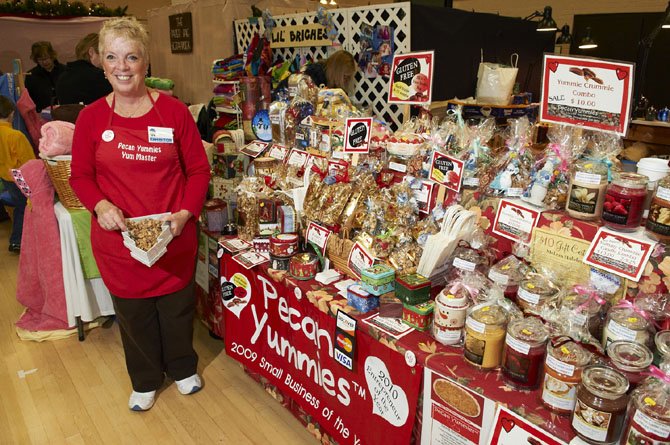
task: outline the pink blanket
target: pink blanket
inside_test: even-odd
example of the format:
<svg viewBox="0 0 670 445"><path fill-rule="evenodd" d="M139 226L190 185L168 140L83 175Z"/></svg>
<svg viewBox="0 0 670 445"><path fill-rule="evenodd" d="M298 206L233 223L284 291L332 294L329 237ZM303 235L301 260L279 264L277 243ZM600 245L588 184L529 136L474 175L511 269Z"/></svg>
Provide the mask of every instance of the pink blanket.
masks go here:
<svg viewBox="0 0 670 445"><path fill-rule="evenodd" d="M36 111L36 107L26 88L23 88L20 96L16 104L18 111L24 120L30 136L36 158L38 155L37 147L40 136L40 128L47 121Z"/></svg>
<svg viewBox="0 0 670 445"><path fill-rule="evenodd" d="M41 135L39 142L39 152L50 157L61 155L67 155L71 154L73 135L75 126L73 123L62 121L51 121L44 124L40 129Z"/></svg>
<svg viewBox="0 0 670 445"><path fill-rule="evenodd" d="M66 299L65 297L59 229L53 206L54 198L54 188L47 174L42 160L30 160L20 168L24 180L21 189L29 188L29 194L30 202L25 211L17 284L16 298L27 309L16 323L17 326L30 331L47 331L68 328Z"/></svg>

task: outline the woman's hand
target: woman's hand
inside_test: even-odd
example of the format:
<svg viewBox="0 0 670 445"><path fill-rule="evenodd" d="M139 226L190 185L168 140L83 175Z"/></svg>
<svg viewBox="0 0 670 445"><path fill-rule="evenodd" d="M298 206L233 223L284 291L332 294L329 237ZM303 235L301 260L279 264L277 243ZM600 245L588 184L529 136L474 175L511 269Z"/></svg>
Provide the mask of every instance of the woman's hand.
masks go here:
<svg viewBox="0 0 670 445"><path fill-rule="evenodd" d="M126 231L125 219L121 210L109 201L103 199L97 203L94 209L97 216L98 224L105 230L111 231L120 230Z"/></svg>
<svg viewBox="0 0 670 445"><path fill-rule="evenodd" d="M167 216L161 220L170 222L170 228L172 235L176 237L180 235L187 221L193 216L191 212L187 210L181 210L177 212Z"/></svg>

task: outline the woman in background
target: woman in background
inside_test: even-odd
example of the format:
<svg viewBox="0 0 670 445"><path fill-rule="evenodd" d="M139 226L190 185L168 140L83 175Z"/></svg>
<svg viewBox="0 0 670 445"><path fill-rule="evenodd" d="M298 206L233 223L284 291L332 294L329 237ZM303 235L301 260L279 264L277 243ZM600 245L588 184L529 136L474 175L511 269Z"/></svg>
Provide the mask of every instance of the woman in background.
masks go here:
<svg viewBox="0 0 670 445"><path fill-rule="evenodd" d="M39 41L34 43L31 48L31 58L37 65L26 73L25 86L36 106L37 113L38 112L57 103L56 92L56 84L59 78L65 70L64 66L58 62L57 55L49 41Z"/></svg>
<svg viewBox="0 0 670 445"><path fill-rule="evenodd" d="M67 63L65 71L58 80L56 86L56 93L59 104L82 104L87 105L110 93L112 89L101 68L101 59L98 51L99 37L97 33L91 33L80 40L75 49L77 60Z"/></svg>
<svg viewBox="0 0 670 445"><path fill-rule="evenodd" d="M349 91L356 71L356 64L353 56L349 52L342 50L334 52L329 58L307 65L304 69L303 73L309 75L317 86L324 85L329 88L340 88L347 92Z"/></svg>

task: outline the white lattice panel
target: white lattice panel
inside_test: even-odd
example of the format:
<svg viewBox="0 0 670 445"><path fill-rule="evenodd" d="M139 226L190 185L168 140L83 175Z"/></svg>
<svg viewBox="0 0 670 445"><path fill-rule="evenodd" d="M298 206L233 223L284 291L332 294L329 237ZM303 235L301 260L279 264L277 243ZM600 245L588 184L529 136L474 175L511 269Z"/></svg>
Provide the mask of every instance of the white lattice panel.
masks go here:
<svg viewBox="0 0 670 445"><path fill-rule="evenodd" d="M410 2L329 10L338 31L337 41L341 47L355 55L359 53L360 28L365 22L371 26L386 25L394 27L394 40L396 53L405 53L410 51ZM355 80L355 91L354 102L371 107L375 115L382 117L396 128L402 121L402 110L396 105L388 105L387 101L389 78L379 77L370 79L366 78L358 70ZM292 59L298 54L302 56L309 56L314 60L326 57L338 47L322 46L323 47L283 48L273 50L273 55L285 60ZM250 43L255 32L263 33L264 27L261 19L254 23L246 19L234 21L238 51L244 51ZM317 23L316 12L284 15L273 17L278 26L285 26Z"/></svg>

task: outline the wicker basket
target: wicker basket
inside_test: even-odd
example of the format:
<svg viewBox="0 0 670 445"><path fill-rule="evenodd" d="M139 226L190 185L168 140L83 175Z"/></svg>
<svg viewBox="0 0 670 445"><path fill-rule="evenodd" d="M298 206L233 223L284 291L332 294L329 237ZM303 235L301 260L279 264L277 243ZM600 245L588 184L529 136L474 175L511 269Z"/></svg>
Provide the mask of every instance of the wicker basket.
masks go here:
<svg viewBox="0 0 670 445"><path fill-rule="evenodd" d="M79 200L69 184L69 180L71 172L70 163L71 165L71 156L64 155L51 158L43 158L46 170L56 191L60 201L66 209L83 209L85 208Z"/></svg>
<svg viewBox="0 0 670 445"><path fill-rule="evenodd" d="M326 250L326 255L336 269L353 279L359 279L348 266L348 258L352 248L353 248L354 242L348 239L342 239L333 234L328 239Z"/></svg>

